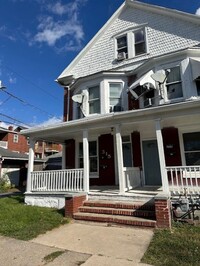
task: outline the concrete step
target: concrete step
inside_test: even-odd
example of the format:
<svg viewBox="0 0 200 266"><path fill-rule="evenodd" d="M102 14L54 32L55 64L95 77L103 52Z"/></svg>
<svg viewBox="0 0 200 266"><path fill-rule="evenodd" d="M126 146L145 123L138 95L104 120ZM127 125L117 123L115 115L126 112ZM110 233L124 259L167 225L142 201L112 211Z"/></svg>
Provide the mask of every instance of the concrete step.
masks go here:
<svg viewBox="0 0 200 266"><path fill-rule="evenodd" d="M120 215L114 215L89 213L84 213L78 212L73 215L73 218L76 220L80 220L98 222L102 222L110 224L116 224L134 226L146 227L150 227L152 228L156 227L156 221L137 217L133 217Z"/></svg>
<svg viewBox="0 0 200 266"><path fill-rule="evenodd" d="M91 207L97 207L108 208L123 209L140 210L148 210L155 211L155 207L154 202L150 201L151 202L133 202L135 203L117 201L109 201L101 200L95 201L89 200L84 202L84 206Z"/></svg>
<svg viewBox="0 0 200 266"><path fill-rule="evenodd" d="M84 206L83 206L79 208L79 210L80 212L89 213L103 214L118 215L128 216L141 217L150 218L155 219L155 211L149 210L128 208L124 208L108 207ZM120 207L122 207L121 205ZM130 207L129 205L128 207Z"/></svg>

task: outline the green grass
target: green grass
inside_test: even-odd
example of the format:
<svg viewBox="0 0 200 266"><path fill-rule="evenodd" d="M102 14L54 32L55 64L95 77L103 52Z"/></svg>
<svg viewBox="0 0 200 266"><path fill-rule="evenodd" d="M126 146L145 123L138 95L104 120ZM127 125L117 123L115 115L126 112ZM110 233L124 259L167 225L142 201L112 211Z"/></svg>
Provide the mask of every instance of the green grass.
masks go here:
<svg viewBox="0 0 200 266"><path fill-rule="evenodd" d="M44 257L44 261L47 263L51 262L59 256L63 254L64 253L66 252L64 251L56 251L54 252L53 252Z"/></svg>
<svg viewBox="0 0 200 266"><path fill-rule="evenodd" d="M200 227L187 224L178 223L173 226L172 230L156 230L152 240L149 247L142 260L142 262L150 264L156 266L181 266L200 266Z"/></svg>
<svg viewBox="0 0 200 266"><path fill-rule="evenodd" d="M68 220L64 218L62 213L57 210L49 208L30 206L25 205L23 196L11 196L13 197L0 198L0 234L6 236L15 238L23 240L29 240L39 235L60 225L68 222Z"/></svg>

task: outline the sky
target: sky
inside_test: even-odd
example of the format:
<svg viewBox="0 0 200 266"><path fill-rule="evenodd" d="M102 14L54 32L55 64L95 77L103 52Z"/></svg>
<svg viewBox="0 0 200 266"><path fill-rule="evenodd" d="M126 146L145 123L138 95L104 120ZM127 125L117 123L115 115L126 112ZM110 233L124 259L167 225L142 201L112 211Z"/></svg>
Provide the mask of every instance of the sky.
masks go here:
<svg viewBox="0 0 200 266"><path fill-rule="evenodd" d="M123 2L123 0L0 0L0 80L5 88L0 89L0 126L6 126L3 123L27 126L32 126L52 124L62 120L63 106L63 88L58 85L55 80L60 74L105 23ZM141 0L141 2L177 9L182 11L200 15L200 0Z"/></svg>

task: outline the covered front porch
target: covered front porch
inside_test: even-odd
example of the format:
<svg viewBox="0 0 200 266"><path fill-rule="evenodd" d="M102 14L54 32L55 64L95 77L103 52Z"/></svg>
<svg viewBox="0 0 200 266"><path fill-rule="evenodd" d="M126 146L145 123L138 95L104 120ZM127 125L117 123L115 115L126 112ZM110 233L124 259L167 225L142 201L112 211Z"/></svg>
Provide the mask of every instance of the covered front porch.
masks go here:
<svg viewBox="0 0 200 266"><path fill-rule="evenodd" d="M25 133L30 138L29 161L26 197L27 204L35 204L30 198L39 198L39 204L42 205L43 198L47 202L60 198L67 193L85 193L88 197L93 196L103 196L128 199L135 198L151 198L160 193L175 195L186 194L199 194L200 174L200 166L196 165L186 166L185 152L182 133L187 132L198 132L194 134L199 134L199 126L196 122L198 118L197 108L197 104L189 102L181 105L177 104L164 106L156 108L143 109L97 116L62 123L52 126L30 130L26 130ZM36 140L42 140L63 143L62 166L62 170L42 171L33 171L34 153L34 144ZM95 150L90 148L95 146ZM57 203L53 201L53 205Z"/></svg>

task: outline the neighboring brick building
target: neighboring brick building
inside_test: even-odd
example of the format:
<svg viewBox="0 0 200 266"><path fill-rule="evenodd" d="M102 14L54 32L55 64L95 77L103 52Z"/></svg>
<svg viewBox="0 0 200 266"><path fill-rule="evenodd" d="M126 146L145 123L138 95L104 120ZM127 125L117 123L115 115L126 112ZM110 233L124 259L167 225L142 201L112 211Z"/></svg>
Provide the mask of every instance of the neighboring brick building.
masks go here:
<svg viewBox="0 0 200 266"><path fill-rule="evenodd" d="M1 127L0 128L0 147L7 149L11 151L22 153L28 153L29 146L28 141L26 137L20 134L20 131L25 128L18 126L18 127L14 129L13 126L9 126L8 129Z"/></svg>

